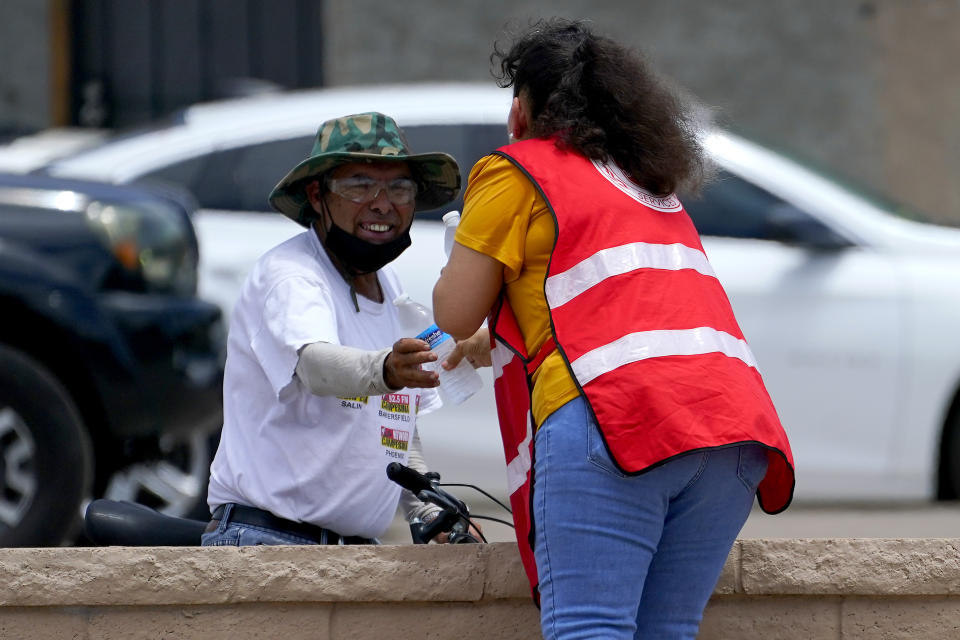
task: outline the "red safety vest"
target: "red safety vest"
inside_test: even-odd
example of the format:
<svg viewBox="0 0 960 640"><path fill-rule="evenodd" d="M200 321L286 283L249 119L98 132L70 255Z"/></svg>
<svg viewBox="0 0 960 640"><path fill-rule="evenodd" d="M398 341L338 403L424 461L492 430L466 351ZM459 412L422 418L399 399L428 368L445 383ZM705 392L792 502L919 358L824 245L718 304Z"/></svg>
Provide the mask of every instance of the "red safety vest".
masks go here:
<svg viewBox="0 0 960 640"><path fill-rule="evenodd" d="M790 445L728 300L707 259L694 226L676 196L659 198L639 188L615 164L594 162L575 153L559 150L552 140L526 140L497 150L525 173L537 187L554 217L557 233L544 284L553 335L533 358L526 353L522 334L503 296L490 316L497 404L508 470L508 482L521 556L536 599L538 582L532 551L535 532L530 507L534 428L530 412L530 375L549 352L557 348L596 420L611 458L624 473L638 475L675 457L695 451L751 443L763 444L768 450L768 470L758 489L758 503L767 513L778 513L790 505L795 481Z"/></svg>

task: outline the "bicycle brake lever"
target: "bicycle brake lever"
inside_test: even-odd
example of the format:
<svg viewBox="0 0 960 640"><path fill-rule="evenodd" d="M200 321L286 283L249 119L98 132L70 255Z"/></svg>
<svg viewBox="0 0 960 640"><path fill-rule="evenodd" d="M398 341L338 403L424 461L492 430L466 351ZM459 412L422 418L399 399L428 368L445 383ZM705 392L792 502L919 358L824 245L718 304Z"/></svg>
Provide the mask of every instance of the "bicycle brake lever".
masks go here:
<svg viewBox="0 0 960 640"><path fill-rule="evenodd" d="M455 512L459 515L468 515L468 511L464 503L437 487L430 489L423 489L416 496L422 501L434 504L445 510Z"/></svg>
<svg viewBox="0 0 960 640"><path fill-rule="evenodd" d="M415 544L427 544L441 532L454 530L453 529L461 518L459 514L444 510L438 513L437 517L428 523L418 523L410 525L412 538Z"/></svg>

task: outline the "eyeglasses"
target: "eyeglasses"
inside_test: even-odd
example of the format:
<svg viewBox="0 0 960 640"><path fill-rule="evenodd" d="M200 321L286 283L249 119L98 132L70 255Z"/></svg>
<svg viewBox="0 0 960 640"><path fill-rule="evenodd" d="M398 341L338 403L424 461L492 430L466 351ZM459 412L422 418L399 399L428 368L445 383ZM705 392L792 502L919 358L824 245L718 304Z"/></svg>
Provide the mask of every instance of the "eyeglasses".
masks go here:
<svg viewBox="0 0 960 640"><path fill-rule="evenodd" d="M331 178L327 180L327 186L331 192L355 203L362 204L370 202L376 199L382 191L385 191L388 200L395 205L408 205L413 203L418 190L417 184L414 180L407 178L397 178L389 181L381 180L360 176L343 178Z"/></svg>

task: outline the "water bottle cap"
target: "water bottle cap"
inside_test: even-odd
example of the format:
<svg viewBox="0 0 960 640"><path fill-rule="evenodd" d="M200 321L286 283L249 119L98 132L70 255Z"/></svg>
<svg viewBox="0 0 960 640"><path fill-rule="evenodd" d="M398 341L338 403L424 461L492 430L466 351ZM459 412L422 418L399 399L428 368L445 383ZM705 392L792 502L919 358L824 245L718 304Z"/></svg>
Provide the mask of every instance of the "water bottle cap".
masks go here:
<svg viewBox="0 0 960 640"><path fill-rule="evenodd" d="M400 293L393 301L393 305L397 306L411 302L411 299L408 293Z"/></svg>
<svg viewBox="0 0 960 640"><path fill-rule="evenodd" d="M456 210L452 210L442 216L442 220L445 226L455 226L459 223L460 217L460 212Z"/></svg>

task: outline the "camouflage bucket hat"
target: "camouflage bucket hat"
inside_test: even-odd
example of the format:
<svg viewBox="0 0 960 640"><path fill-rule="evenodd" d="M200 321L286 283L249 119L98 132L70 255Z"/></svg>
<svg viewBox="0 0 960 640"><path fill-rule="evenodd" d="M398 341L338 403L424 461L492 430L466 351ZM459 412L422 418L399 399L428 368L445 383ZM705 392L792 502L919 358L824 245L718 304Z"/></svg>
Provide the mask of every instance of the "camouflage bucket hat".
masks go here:
<svg viewBox="0 0 960 640"><path fill-rule="evenodd" d="M454 157L442 152L412 154L402 131L393 119L381 113L372 112L341 117L326 121L319 127L313 147L308 158L297 165L281 180L269 195L269 201L272 207L304 226L309 226L309 220L302 217L301 212L307 201L303 183L307 178L318 177L339 165L349 162L407 162L418 184L415 211L429 210L440 207L454 200L459 193L461 182L459 168Z"/></svg>

